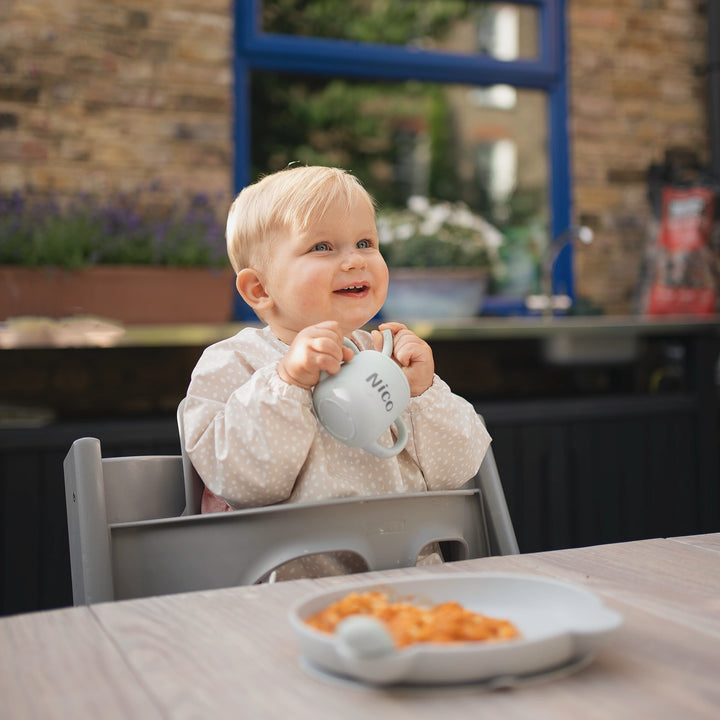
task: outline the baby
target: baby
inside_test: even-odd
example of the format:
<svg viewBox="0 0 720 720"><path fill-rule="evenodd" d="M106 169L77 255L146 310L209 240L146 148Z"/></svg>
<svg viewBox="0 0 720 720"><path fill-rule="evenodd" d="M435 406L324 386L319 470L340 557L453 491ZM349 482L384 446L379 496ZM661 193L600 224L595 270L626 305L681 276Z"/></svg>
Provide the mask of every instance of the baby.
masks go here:
<svg viewBox="0 0 720 720"><path fill-rule="evenodd" d="M232 203L227 222L227 249L237 276L237 290L266 326L247 329L206 349L194 370L184 406L185 443L190 458L204 482L202 512L335 498L458 488L476 474L491 440L471 404L454 394L435 373L431 347L401 323L387 322L378 327L393 331L393 357L407 377L412 397L402 416L410 434L405 448L396 457L381 459L361 449L344 445L320 425L313 411L311 392L322 371L334 375L353 354L342 342L348 336L359 349L382 349L381 332L361 330L378 312L386 299L389 273L379 249L373 200L354 176L334 167L298 167L277 172L244 189ZM352 559L338 554L298 564L290 576L330 574L358 570ZM395 442L390 428L378 440L387 446Z"/></svg>

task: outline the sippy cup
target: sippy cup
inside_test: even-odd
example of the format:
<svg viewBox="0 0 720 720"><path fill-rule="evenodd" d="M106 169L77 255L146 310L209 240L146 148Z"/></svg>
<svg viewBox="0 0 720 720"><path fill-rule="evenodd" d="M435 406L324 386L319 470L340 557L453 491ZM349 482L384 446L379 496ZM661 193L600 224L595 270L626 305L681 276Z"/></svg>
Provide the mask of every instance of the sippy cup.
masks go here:
<svg viewBox="0 0 720 720"><path fill-rule="evenodd" d="M392 359L393 339L391 330L383 330L383 351L369 350L360 351L348 338L343 343L355 353L353 358L342 365L338 373L331 375L324 373L313 391L313 404L317 417L330 434L347 445L361 448L380 458L388 458L397 455L404 447L407 441L407 429L400 415L406 407L410 399L410 388L406 377L399 365ZM380 444L377 439L394 422L399 435L391 447Z"/></svg>

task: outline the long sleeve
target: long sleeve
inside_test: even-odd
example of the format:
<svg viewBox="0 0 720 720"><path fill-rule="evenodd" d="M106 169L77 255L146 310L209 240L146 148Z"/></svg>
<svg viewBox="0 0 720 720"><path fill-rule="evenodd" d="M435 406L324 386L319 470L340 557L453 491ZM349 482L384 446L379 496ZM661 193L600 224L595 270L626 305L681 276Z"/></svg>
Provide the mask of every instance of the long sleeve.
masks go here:
<svg viewBox="0 0 720 720"><path fill-rule="evenodd" d="M419 397L412 399L407 413L411 424L412 446L407 449L415 458L422 471L428 490L450 489L459 487L476 474L491 442L491 438L472 405L464 399L452 393L447 384L436 376L431 387Z"/></svg>
<svg viewBox="0 0 720 720"><path fill-rule="evenodd" d="M318 427L312 409L310 391L283 382L276 372L277 362L271 347L257 347L253 337L236 339L232 342L220 343L207 349L194 370L185 405L186 445L190 458L209 489L236 508L261 506L289 499ZM258 365L269 359L268 363L256 369L253 365Z"/></svg>

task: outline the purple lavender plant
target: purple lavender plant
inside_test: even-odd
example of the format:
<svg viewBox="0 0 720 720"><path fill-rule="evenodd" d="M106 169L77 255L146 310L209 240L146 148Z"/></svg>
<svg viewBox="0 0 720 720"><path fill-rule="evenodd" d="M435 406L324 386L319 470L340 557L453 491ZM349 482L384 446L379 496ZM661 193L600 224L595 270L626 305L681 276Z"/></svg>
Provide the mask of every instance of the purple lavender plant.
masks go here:
<svg viewBox="0 0 720 720"><path fill-rule="evenodd" d="M160 199L160 184L154 183L147 188L128 193L115 193L103 200L96 196L82 193L64 202L53 196L41 196L30 191L0 194L0 264L35 266L46 265L75 268L93 264L131 264L197 267L220 267L228 264L224 244L224 231L210 200L205 194L196 194L183 201L170 204Z"/></svg>

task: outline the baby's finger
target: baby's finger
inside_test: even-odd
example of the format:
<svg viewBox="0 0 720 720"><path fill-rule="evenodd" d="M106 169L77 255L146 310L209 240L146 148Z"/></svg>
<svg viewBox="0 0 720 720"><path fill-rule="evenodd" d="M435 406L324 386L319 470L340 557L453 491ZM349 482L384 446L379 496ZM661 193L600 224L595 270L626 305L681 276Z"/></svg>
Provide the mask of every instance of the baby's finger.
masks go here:
<svg viewBox="0 0 720 720"><path fill-rule="evenodd" d="M329 333L337 337L340 343L342 343L343 335L340 325L337 321L323 321L310 327L320 334Z"/></svg>
<svg viewBox="0 0 720 720"><path fill-rule="evenodd" d="M384 341L382 333L378 330L373 330L371 333L375 350L380 351L382 350Z"/></svg>
<svg viewBox="0 0 720 720"><path fill-rule="evenodd" d="M335 335L331 335L317 337L313 339L310 345L311 349L319 358L330 357L338 364L343 360L345 348Z"/></svg>
<svg viewBox="0 0 720 720"><path fill-rule="evenodd" d="M320 354L316 355L316 363L318 370L327 372L328 374L333 375L339 371L342 365L346 348L343 348L341 357L337 357L331 354Z"/></svg>
<svg viewBox="0 0 720 720"><path fill-rule="evenodd" d="M395 347L394 354L397 360L401 365L406 367L416 362L421 362L425 361L433 355L429 345L423 340L409 331L397 335L398 339Z"/></svg>
<svg viewBox="0 0 720 720"><path fill-rule="evenodd" d="M418 353L418 347L411 343L406 342L396 344L394 348L393 354L397 362L402 366L407 367L415 360Z"/></svg>
<svg viewBox="0 0 720 720"><path fill-rule="evenodd" d="M407 326L399 322L392 321L383 323L378 326L380 331L382 331L386 329L390 329L394 335L399 332L407 329Z"/></svg>
<svg viewBox="0 0 720 720"><path fill-rule="evenodd" d="M395 332L393 338L393 354L398 358L400 353L404 352L404 349L417 343L422 343L422 340L410 330L403 326Z"/></svg>

